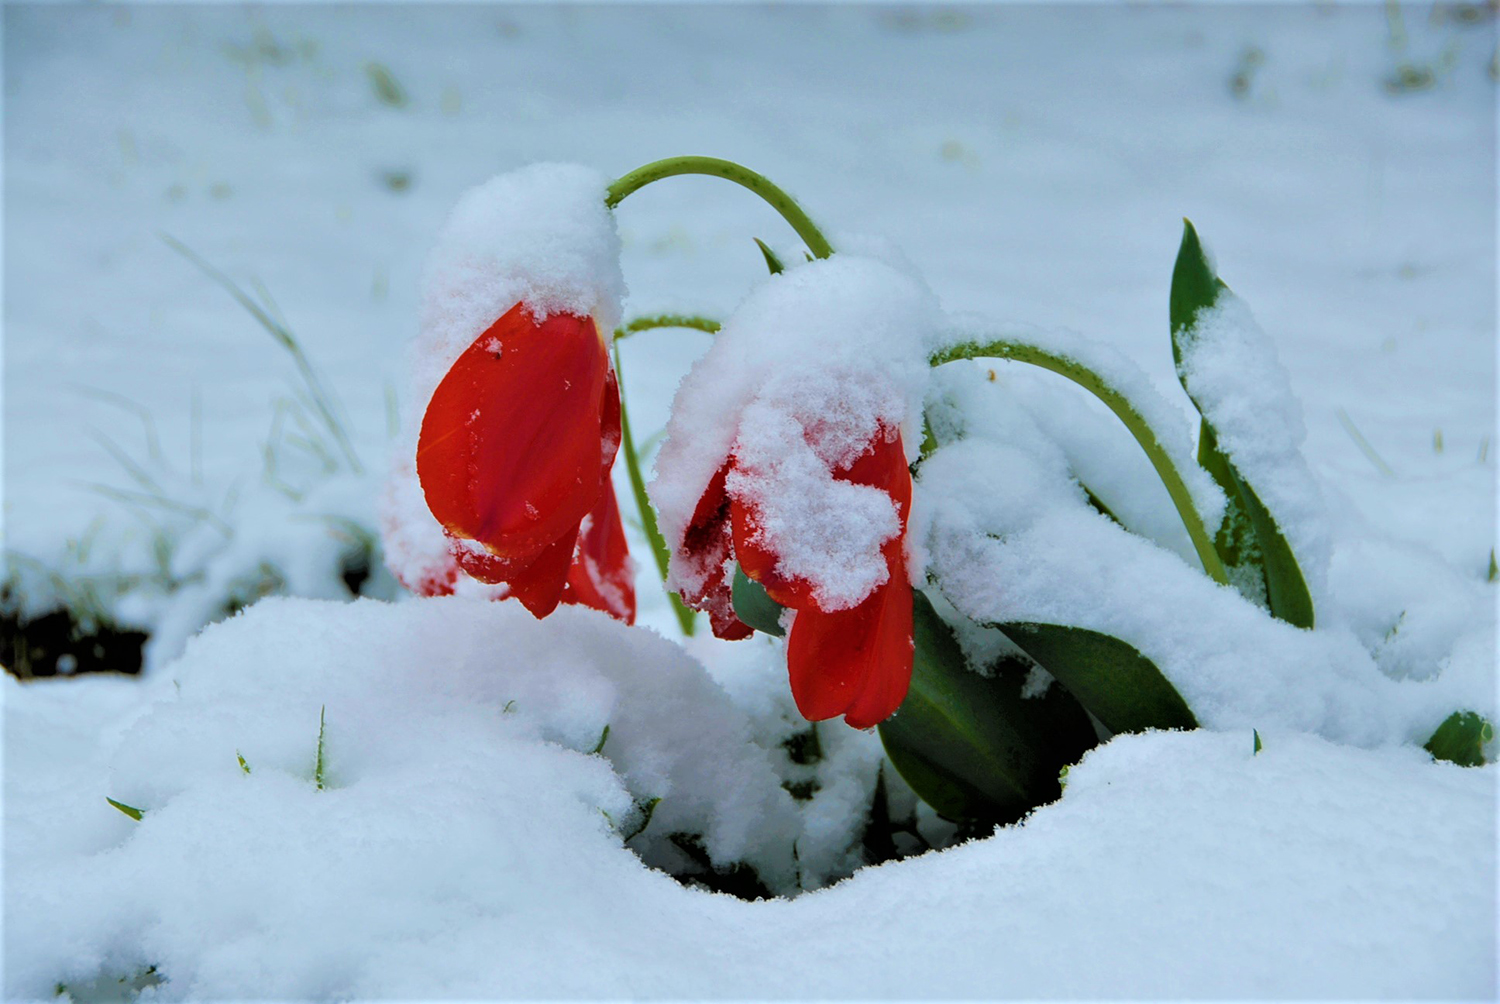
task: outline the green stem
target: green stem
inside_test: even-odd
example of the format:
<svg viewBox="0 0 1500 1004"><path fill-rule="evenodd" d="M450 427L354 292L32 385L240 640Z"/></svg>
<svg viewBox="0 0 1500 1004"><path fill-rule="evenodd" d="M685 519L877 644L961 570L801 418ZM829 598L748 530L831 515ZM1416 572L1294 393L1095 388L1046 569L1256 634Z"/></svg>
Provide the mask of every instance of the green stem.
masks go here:
<svg viewBox="0 0 1500 1004"><path fill-rule="evenodd" d="M711 334L717 333L721 326L719 322L710 318L694 315L662 314L633 319L614 331L614 340L619 341L637 332L661 328L683 328L696 330Z"/></svg>
<svg viewBox="0 0 1500 1004"><path fill-rule="evenodd" d="M648 498L626 408L618 343L614 348L616 377L620 387L621 450L644 530L671 606L685 636L692 636L694 632L694 613L683 604L679 596L666 585L668 580L669 550L658 526L654 510ZM627 326L614 332L617 343L629 330L645 330L647 328Z"/></svg>
<svg viewBox="0 0 1500 1004"><path fill-rule="evenodd" d="M780 214L806 244L816 258L827 258L833 254L833 248L813 221L791 196L763 176L731 161L703 156L684 156L664 159L642 166L616 179L607 189L605 203L611 210L632 193L649 184L668 177L696 174L721 178L743 186L759 196Z"/></svg>
<svg viewBox="0 0 1500 1004"><path fill-rule="evenodd" d="M1066 377L1090 392L1111 409L1131 433L1146 454L1166 488L1185 526L1205 572L1217 582L1228 585L1228 576L1213 544L1213 537L1204 525L1181 475L1145 419L1122 393L1093 371L1074 360L1022 342L1002 339L984 343L968 342L950 347L931 356L928 362L935 367L955 360L991 357L1014 360L1037 366Z"/></svg>

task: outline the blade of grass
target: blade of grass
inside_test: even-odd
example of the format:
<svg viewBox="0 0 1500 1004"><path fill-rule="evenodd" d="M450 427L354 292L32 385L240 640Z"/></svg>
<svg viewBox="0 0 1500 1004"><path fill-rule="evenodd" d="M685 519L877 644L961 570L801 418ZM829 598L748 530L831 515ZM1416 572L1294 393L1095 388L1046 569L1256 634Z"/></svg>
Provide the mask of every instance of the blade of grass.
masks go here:
<svg viewBox="0 0 1500 1004"><path fill-rule="evenodd" d="M326 428L337 444L351 471L361 475L364 470L346 433L335 401L302 349L297 339L285 324L277 320L267 308L252 298L232 279L175 238L163 233L159 236L170 247L197 267L208 277L227 291L290 355ZM270 311L275 311L275 304L269 304Z"/></svg>
<svg viewBox="0 0 1500 1004"><path fill-rule="evenodd" d="M1371 463L1384 475L1390 477L1396 477L1396 473L1375 450L1355 425L1350 417L1341 406L1336 412L1339 419L1345 430L1356 445Z"/></svg>

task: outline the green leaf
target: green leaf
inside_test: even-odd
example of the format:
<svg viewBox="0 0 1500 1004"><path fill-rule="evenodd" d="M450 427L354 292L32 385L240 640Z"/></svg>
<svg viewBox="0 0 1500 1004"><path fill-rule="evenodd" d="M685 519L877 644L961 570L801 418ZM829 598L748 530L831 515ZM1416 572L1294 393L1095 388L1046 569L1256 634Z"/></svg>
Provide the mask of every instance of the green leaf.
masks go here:
<svg viewBox="0 0 1500 1004"><path fill-rule="evenodd" d="M1199 312L1213 306L1221 292L1230 289L1214 272L1195 229L1189 220L1184 219L1184 231L1174 268L1169 297L1169 310L1174 364L1180 373L1182 364L1182 348Z"/></svg>
<svg viewBox="0 0 1500 1004"><path fill-rule="evenodd" d="M251 767L241 753L236 749L236 755L240 768L245 775L248 775L252 773Z"/></svg>
<svg viewBox="0 0 1500 1004"><path fill-rule="evenodd" d="M1273 517L1250 486L1235 473L1239 492L1259 543L1261 564L1269 609L1274 616L1299 628L1312 629L1315 623L1315 613L1312 601L1296 558Z"/></svg>
<svg viewBox="0 0 1500 1004"><path fill-rule="evenodd" d="M642 800L637 800L635 804L639 822L628 834L621 833L622 840L626 842L641 834L649 825L657 807L662 800L659 795Z"/></svg>
<svg viewBox="0 0 1500 1004"><path fill-rule="evenodd" d="M601 754L609 736L610 732L610 726L607 722L603 728L600 736L595 746L590 752L591 755L597 755Z"/></svg>
<svg viewBox="0 0 1500 1004"><path fill-rule="evenodd" d="M1493 728L1487 720L1474 711L1454 712L1439 727L1424 747L1436 760L1444 760L1466 767L1480 766L1484 763L1483 746L1494 739Z"/></svg>
<svg viewBox="0 0 1500 1004"><path fill-rule="evenodd" d="M1298 562L1275 520L1252 488L1217 445L1218 435L1206 417L1201 418L1198 461L1225 493L1227 502L1225 515L1215 537L1215 549L1238 587L1250 599L1267 604L1273 616L1299 627L1312 629L1315 620L1313 604ZM1199 313L1214 306L1219 297L1230 288L1215 274L1192 224L1184 219L1184 233L1174 268L1169 303L1172 354L1184 389L1193 398L1182 371L1184 348L1192 338Z"/></svg>
<svg viewBox="0 0 1500 1004"><path fill-rule="evenodd" d="M1044 696L1027 699L1021 695L1029 671L1017 660L1004 660L989 677L970 670L953 634L920 591L914 595L914 666L909 694L894 717L879 725L880 736L893 765L917 794L942 815L950 819L1010 823L1060 795L1060 768L1075 761L1098 740L1083 708L1061 687L1051 687Z"/></svg>
<svg viewBox="0 0 1500 1004"><path fill-rule="evenodd" d="M1487 577L1487 582L1494 582L1500 579L1500 564L1497 565L1496 552L1493 547L1490 553Z"/></svg>
<svg viewBox="0 0 1500 1004"><path fill-rule="evenodd" d="M1120 520L1088 486L1078 482L1085 493L1089 504L1100 514L1121 527L1125 526Z"/></svg>
<svg viewBox="0 0 1500 1004"><path fill-rule="evenodd" d="M771 275L776 275L782 273L786 267L771 248L758 238L754 238L764 257L766 264Z"/></svg>
<svg viewBox="0 0 1500 1004"><path fill-rule="evenodd" d="M758 631L779 637L786 634L780 624L780 618L784 608L771 599L763 587L748 577L736 564L732 585L731 599L735 614L742 622Z"/></svg>
<svg viewBox="0 0 1500 1004"><path fill-rule="evenodd" d="M118 810L136 821L140 821L143 816L143 810L133 807L117 801L111 798L106 797L107 802Z"/></svg>
<svg viewBox="0 0 1500 1004"><path fill-rule="evenodd" d="M1194 729L1198 724L1187 704L1158 668L1135 648L1114 637L1083 628L1050 624L1014 622L994 625L1059 682L1112 733L1136 732L1148 729Z"/></svg>
<svg viewBox="0 0 1500 1004"><path fill-rule="evenodd" d="M1260 737L1258 731L1253 729L1253 753L1258 754L1262 751L1263 745Z"/></svg>

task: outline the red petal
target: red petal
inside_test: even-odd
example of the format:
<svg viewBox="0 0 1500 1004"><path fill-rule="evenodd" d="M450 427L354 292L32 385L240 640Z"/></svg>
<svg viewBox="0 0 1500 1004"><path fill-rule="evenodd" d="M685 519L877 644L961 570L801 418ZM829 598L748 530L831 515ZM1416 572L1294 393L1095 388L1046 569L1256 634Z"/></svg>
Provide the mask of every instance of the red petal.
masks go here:
<svg viewBox="0 0 1500 1004"><path fill-rule="evenodd" d="M711 479L684 534L680 553L702 580L697 588L688 587L683 590L682 599L687 606L708 613L713 634L723 640L739 640L753 635L753 630L738 620L733 611L731 586L726 580L726 566L733 556L730 522L730 502L724 484L732 461L726 461Z"/></svg>
<svg viewBox="0 0 1500 1004"><path fill-rule="evenodd" d="M731 501L732 532L734 551L739 564L747 576L760 584L774 601L785 607L800 609L814 605L812 585L804 579L780 576L776 571L777 555L764 546L758 510L754 506Z"/></svg>
<svg viewBox="0 0 1500 1004"><path fill-rule="evenodd" d="M575 528L557 541L545 548L534 563L522 571L510 574L506 581L509 586L509 595L518 599L537 618L545 618L558 606L567 580L578 538L578 530Z"/></svg>
<svg viewBox="0 0 1500 1004"><path fill-rule="evenodd" d="M904 446L899 431L889 435L883 429L875 438L872 449L857 459L846 469L835 471L836 478L850 483L873 486L889 494L897 506L903 535L909 513L912 494L912 482L904 451Z"/></svg>
<svg viewBox="0 0 1500 1004"><path fill-rule="evenodd" d="M799 610L792 624L787 653L791 689L800 713L813 722L845 714L848 726L867 729L892 715L903 701L909 686L913 660L912 591L902 568L893 569L892 578L856 608L827 614L814 608Z"/></svg>
<svg viewBox="0 0 1500 1004"><path fill-rule="evenodd" d="M897 506L901 531L881 548L890 577L870 597L852 609L827 613L810 604L799 608L788 640L788 668L793 696L803 717L816 721L842 714L850 727L868 728L890 717L902 703L909 687L913 660L912 588L905 571L904 543L911 500L911 479L900 435L878 435L871 450L835 476L844 481L874 486L888 493Z"/></svg>
<svg viewBox="0 0 1500 1004"><path fill-rule="evenodd" d="M606 482L598 504L586 519L561 598L562 602L587 606L606 613L627 624L635 623L636 602L633 584L634 575L617 503L616 494L612 483Z"/></svg>
<svg viewBox="0 0 1500 1004"><path fill-rule="evenodd" d="M598 500L605 455L612 460L619 433L610 442L609 360L603 339L590 318L558 313L539 323L519 303L474 341L439 383L424 417L417 452L417 470L430 509L452 536L481 541L496 559L491 570L507 580L524 572L577 525ZM618 400L614 400L614 428L618 429Z"/></svg>

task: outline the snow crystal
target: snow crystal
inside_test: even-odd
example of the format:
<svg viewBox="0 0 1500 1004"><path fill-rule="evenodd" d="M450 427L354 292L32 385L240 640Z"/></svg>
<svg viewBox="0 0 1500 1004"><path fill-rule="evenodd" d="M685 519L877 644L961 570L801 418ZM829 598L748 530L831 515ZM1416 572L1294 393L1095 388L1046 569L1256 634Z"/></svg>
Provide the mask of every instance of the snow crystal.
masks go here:
<svg viewBox="0 0 1500 1004"><path fill-rule="evenodd" d="M1300 451L1306 435L1301 405L1292 393L1289 377L1270 339L1262 331L1244 301L1225 290L1212 308L1199 312L1182 345L1181 374L1190 393L1216 432L1218 445L1265 505L1295 554L1316 608L1327 602L1326 578L1331 546L1328 515L1320 491Z"/></svg>
<svg viewBox="0 0 1500 1004"><path fill-rule="evenodd" d="M921 408L928 378L927 354L942 320L936 300L920 281L879 261L843 254L798 266L765 281L736 310L678 388L650 490L666 540L680 542L701 496L734 447L737 436L745 435L747 449L756 449L755 435L777 436L786 431L755 430L744 416L774 377L785 378L779 389L771 387L765 405L801 386L805 392L800 400L783 402L808 416L825 412L831 424L824 450L829 457L844 456L861 435L867 443L872 416L887 420L899 409L898 422L909 457L914 458L921 442ZM889 538L889 524L881 525L872 499L861 504L864 540ZM673 580L688 583L700 578L703 570L689 568L674 554ZM813 374L836 373L843 391L834 392ZM853 584L831 588L830 593L849 595L858 587Z"/></svg>
<svg viewBox="0 0 1500 1004"><path fill-rule="evenodd" d="M451 567L447 538L427 507L416 476L415 453L423 415L435 389L458 356L497 319L522 301L540 318L560 311L593 318L606 335L618 325L625 288L619 262L620 244L613 215L602 201L609 179L592 169L570 164L537 164L493 178L463 195L445 223L425 266L420 333L411 346L401 428L392 452L390 481L382 498L381 526L390 568L411 588L442 579ZM489 351L501 352L498 338Z"/></svg>

